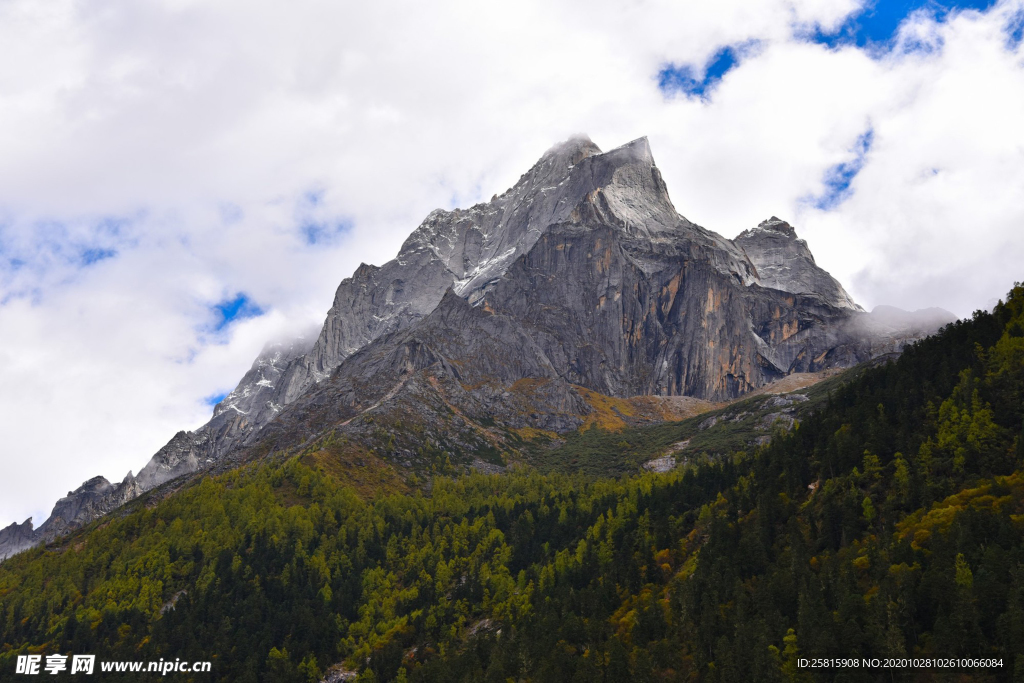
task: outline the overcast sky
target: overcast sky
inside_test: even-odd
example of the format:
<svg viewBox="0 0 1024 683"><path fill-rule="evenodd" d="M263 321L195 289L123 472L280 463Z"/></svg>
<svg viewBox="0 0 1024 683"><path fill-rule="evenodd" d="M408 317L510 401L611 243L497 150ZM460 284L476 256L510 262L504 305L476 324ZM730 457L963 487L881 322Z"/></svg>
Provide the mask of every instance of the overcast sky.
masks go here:
<svg viewBox="0 0 1024 683"><path fill-rule="evenodd" d="M266 342L322 323L337 284L362 262L382 264L433 207L469 206L509 187L552 143L583 132L607 150L646 134L680 213L728 238L774 214L793 223L819 260L863 306L944 307L962 316L991 305L1024 275L1024 65L1022 1L956 3L826 0L420 2L123 0L0 0L0 475L0 526L33 515L38 526L57 498L99 473L115 481L138 469L179 429L193 429L209 419L212 401L232 388Z"/></svg>

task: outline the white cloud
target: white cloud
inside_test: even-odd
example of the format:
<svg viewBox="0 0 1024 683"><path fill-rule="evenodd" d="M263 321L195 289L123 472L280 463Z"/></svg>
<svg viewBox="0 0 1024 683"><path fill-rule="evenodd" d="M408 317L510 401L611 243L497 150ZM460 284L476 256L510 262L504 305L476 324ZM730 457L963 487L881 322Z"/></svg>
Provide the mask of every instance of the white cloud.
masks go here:
<svg viewBox="0 0 1024 683"><path fill-rule="evenodd" d="M829 254L839 255L850 243L859 242L858 255L835 270L862 300L871 304L888 303L913 308L939 304L964 316L1006 293L1013 281L1023 279L1019 264L1024 262L1024 207L1019 200L1019 188L1024 186L1024 132L1017 122L1024 113L1024 71L1021 52L1007 52L1002 28L1013 5L1005 4L984 15L969 11L939 25L925 15L915 15L915 21L904 27L903 35L926 36L943 47L935 54L896 54L878 63L878 70L859 91L876 93L868 110L876 139L863 169L853 182L854 195L831 216L809 211L801 219L825 238Z"/></svg>
<svg viewBox="0 0 1024 683"><path fill-rule="evenodd" d="M433 207L469 204L506 189L552 143L582 130L607 149L646 133L681 213L729 237L774 213L793 221L819 257L864 304L942 305L963 314L1006 291L1024 254L1017 232L1024 211L1013 198L1023 179L1021 53L1006 51L1002 27L1016 4L1005 2L987 14L965 13L940 26L919 15L903 34L940 40L940 50L873 58L854 48L832 50L793 39L794 27L835 26L860 4L849 0L686 2L355 3L351 2L106 2L6 0L0 7L0 235L0 410L4 450L0 458L0 524L34 513L39 523L56 497L98 472L115 479L140 467L177 429L199 426L210 413L201 398L232 387L266 339L322 319L337 283L363 261L381 264ZM665 63L703 63L716 49L753 40L760 45L718 84L708 103L663 95L655 85ZM847 200L828 213L801 200L820 193L826 169L850 158L850 148L870 125L876 140ZM202 331L213 319L209 306L243 292L270 313L232 325L220 339ZM308 245L301 228L306 222L347 227L331 239ZM116 250L116 255L82 268L81 253L88 248Z"/></svg>

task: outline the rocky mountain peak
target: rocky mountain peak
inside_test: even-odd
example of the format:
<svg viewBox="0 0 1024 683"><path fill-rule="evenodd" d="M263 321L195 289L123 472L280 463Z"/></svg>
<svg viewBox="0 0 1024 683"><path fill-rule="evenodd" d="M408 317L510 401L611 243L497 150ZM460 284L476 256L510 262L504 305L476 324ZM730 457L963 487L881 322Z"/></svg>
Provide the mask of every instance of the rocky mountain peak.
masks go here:
<svg viewBox="0 0 1024 683"><path fill-rule="evenodd" d="M603 153L601 149L585 135L576 135L552 146L541 157L526 173L522 174L516 184L501 196L512 192L524 185L535 185L539 182L558 182L564 178L572 167L589 157Z"/></svg>
<svg viewBox="0 0 1024 683"><path fill-rule="evenodd" d="M107 492L112 486L110 482L103 476L96 476L86 481L75 491L68 491L68 497L74 496L76 493L99 494Z"/></svg>
<svg viewBox="0 0 1024 683"><path fill-rule="evenodd" d="M814 295L830 305L857 311L864 311L830 274L818 266L806 242L798 237L794 227L775 215L753 228L743 231L732 241L741 248L756 269L759 281L762 286L790 293Z"/></svg>
<svg viewBox="0 0 1024 683"><path fill-rule="evenodd" d="M33 518L29 517L22 524L14 523L0 530L0 561L33 546L39 542L33 526Z"/></svg>
<svg viewBox="0 0 1024 683"><path fill-rule="evenodd" d="M646 138L641 138L605 153L585 136L577 136L553 146L509 189L487 202L463 209L433 211L408 239L400 250L397 261L403 263L434 257L451 276L455 292L473 302L478 301L483 291L519 256L526 252L549 226L569 218L581 202L599 199L622 225L661 231L676 226L680 219L669 199L667 190L656 167Z"/></svg>
<svg viewBox="0 0 1024 683"><path fill-rule="evenodd" d="M760 222L754 230L760 230L778 233L792 239L797 239L795 228L785 221L775 216L773 216L768 219ZM751 230L742 232L740 236L749 234Z"/></svg>
<svg viewBox="0 0 1024 683"><path fill-rule="evenodd" d="M642 137L605 153L585 159L574 172L569 180L574 186L570 196L579 198L569 217L578 216L582 207L584 213L595 212L606 215L601 219L612 225L619 225L626 233L651 237L657 234L693 227L692 223L679 215L671 201L667 187L655 162L647 138Z"/></svg>
<svg viewBox="0 0 1024 683"><path fill-rule="evenodd" d="M276 388L289 364L295 359L303 356L311 350L315 338L311 335L302 335L290 341L267 343L237 387L214 407L214 418L228 411L232 411L237 415L249 415L264 412L272 413L280 409L280 405L274 402ZM368 267L362 264L359 269L365 272L370 272Z"/></svg>

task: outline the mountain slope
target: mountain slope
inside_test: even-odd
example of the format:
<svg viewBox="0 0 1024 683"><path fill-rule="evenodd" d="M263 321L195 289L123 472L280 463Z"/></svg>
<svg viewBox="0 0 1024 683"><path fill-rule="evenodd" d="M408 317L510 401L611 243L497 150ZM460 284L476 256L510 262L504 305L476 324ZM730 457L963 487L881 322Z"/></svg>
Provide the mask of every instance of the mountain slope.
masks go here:
<svg viewBox="0 0 1024 683"><path fill-rule="evenodd" d="M0 565L0 672L12 671L19 654L95 652L99 660L214 660L214 671L190 680L297 683L358 674L363 681L804 681L1013 681L1024 672L1024 402L1024 288L1017 286L992 314L980 312L911 347L897 360L864 367L842 386L833 385L799 425L761 448L730 452L666 473L600 481L517 468L502 476L436 477L430 492L383 494L366 501L332 473L343 448L335 439L212 477L197 478L170 497L145 494L122 511L47 548L30 551ZM799 658L998 659L1000 666L812 669L798 667ZM698 419L732 418L741 405ZM605 439L634 440L634 430L602 435Z"/></svg>

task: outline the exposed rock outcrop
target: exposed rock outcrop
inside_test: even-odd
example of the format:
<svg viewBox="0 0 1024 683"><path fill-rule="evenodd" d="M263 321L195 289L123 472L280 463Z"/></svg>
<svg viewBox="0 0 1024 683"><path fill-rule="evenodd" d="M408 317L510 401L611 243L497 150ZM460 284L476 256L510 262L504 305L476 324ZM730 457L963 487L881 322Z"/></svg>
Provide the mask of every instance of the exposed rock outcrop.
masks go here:
<svg viewBox="0 0 1024 683"><path fill-rule="evenodd" d="M214 406L213 416L209 422L193 432L180 431L162 448L151 459L137 476L141 490L149 490L165 482L206 467L239 443L251 432L274 418L280 411L295 373L297 361L303 360L311 347L312 341L303 335L290 343L273 343L266 346L233 391Z"/></svg>
<svg viewBox="0 0 1024 683"><path fill-rule="evenodd" d="M31 518L21 525L14 524L0 531L0 560L28 548L64 535L121 506L140 495L144 491L130 471L122 482L114 485L102 476L92 478L57 501L48 519L37 529L33 529Z"/></svg>
<svg viewBox="0 0 1024 683"><path fill-rule="evenodd" d="M0 560L32 547L40 542L33 526L33 521L30 516L23 524L13 523L7 527L0 530Z"/></svg>
<svg viewBox="0 0 1024 683"><path fill-rule="evenodd" d="M762 286L792 293L818 296L828 305L859 311L863 310L846 292L840 283L825 271L818 267L806 242L798 238L795 229L788 223L772 215L768 220L763 221L755 228L743 231L734 239L734 243L741 248L757 270L759 282Z"/></svg>

